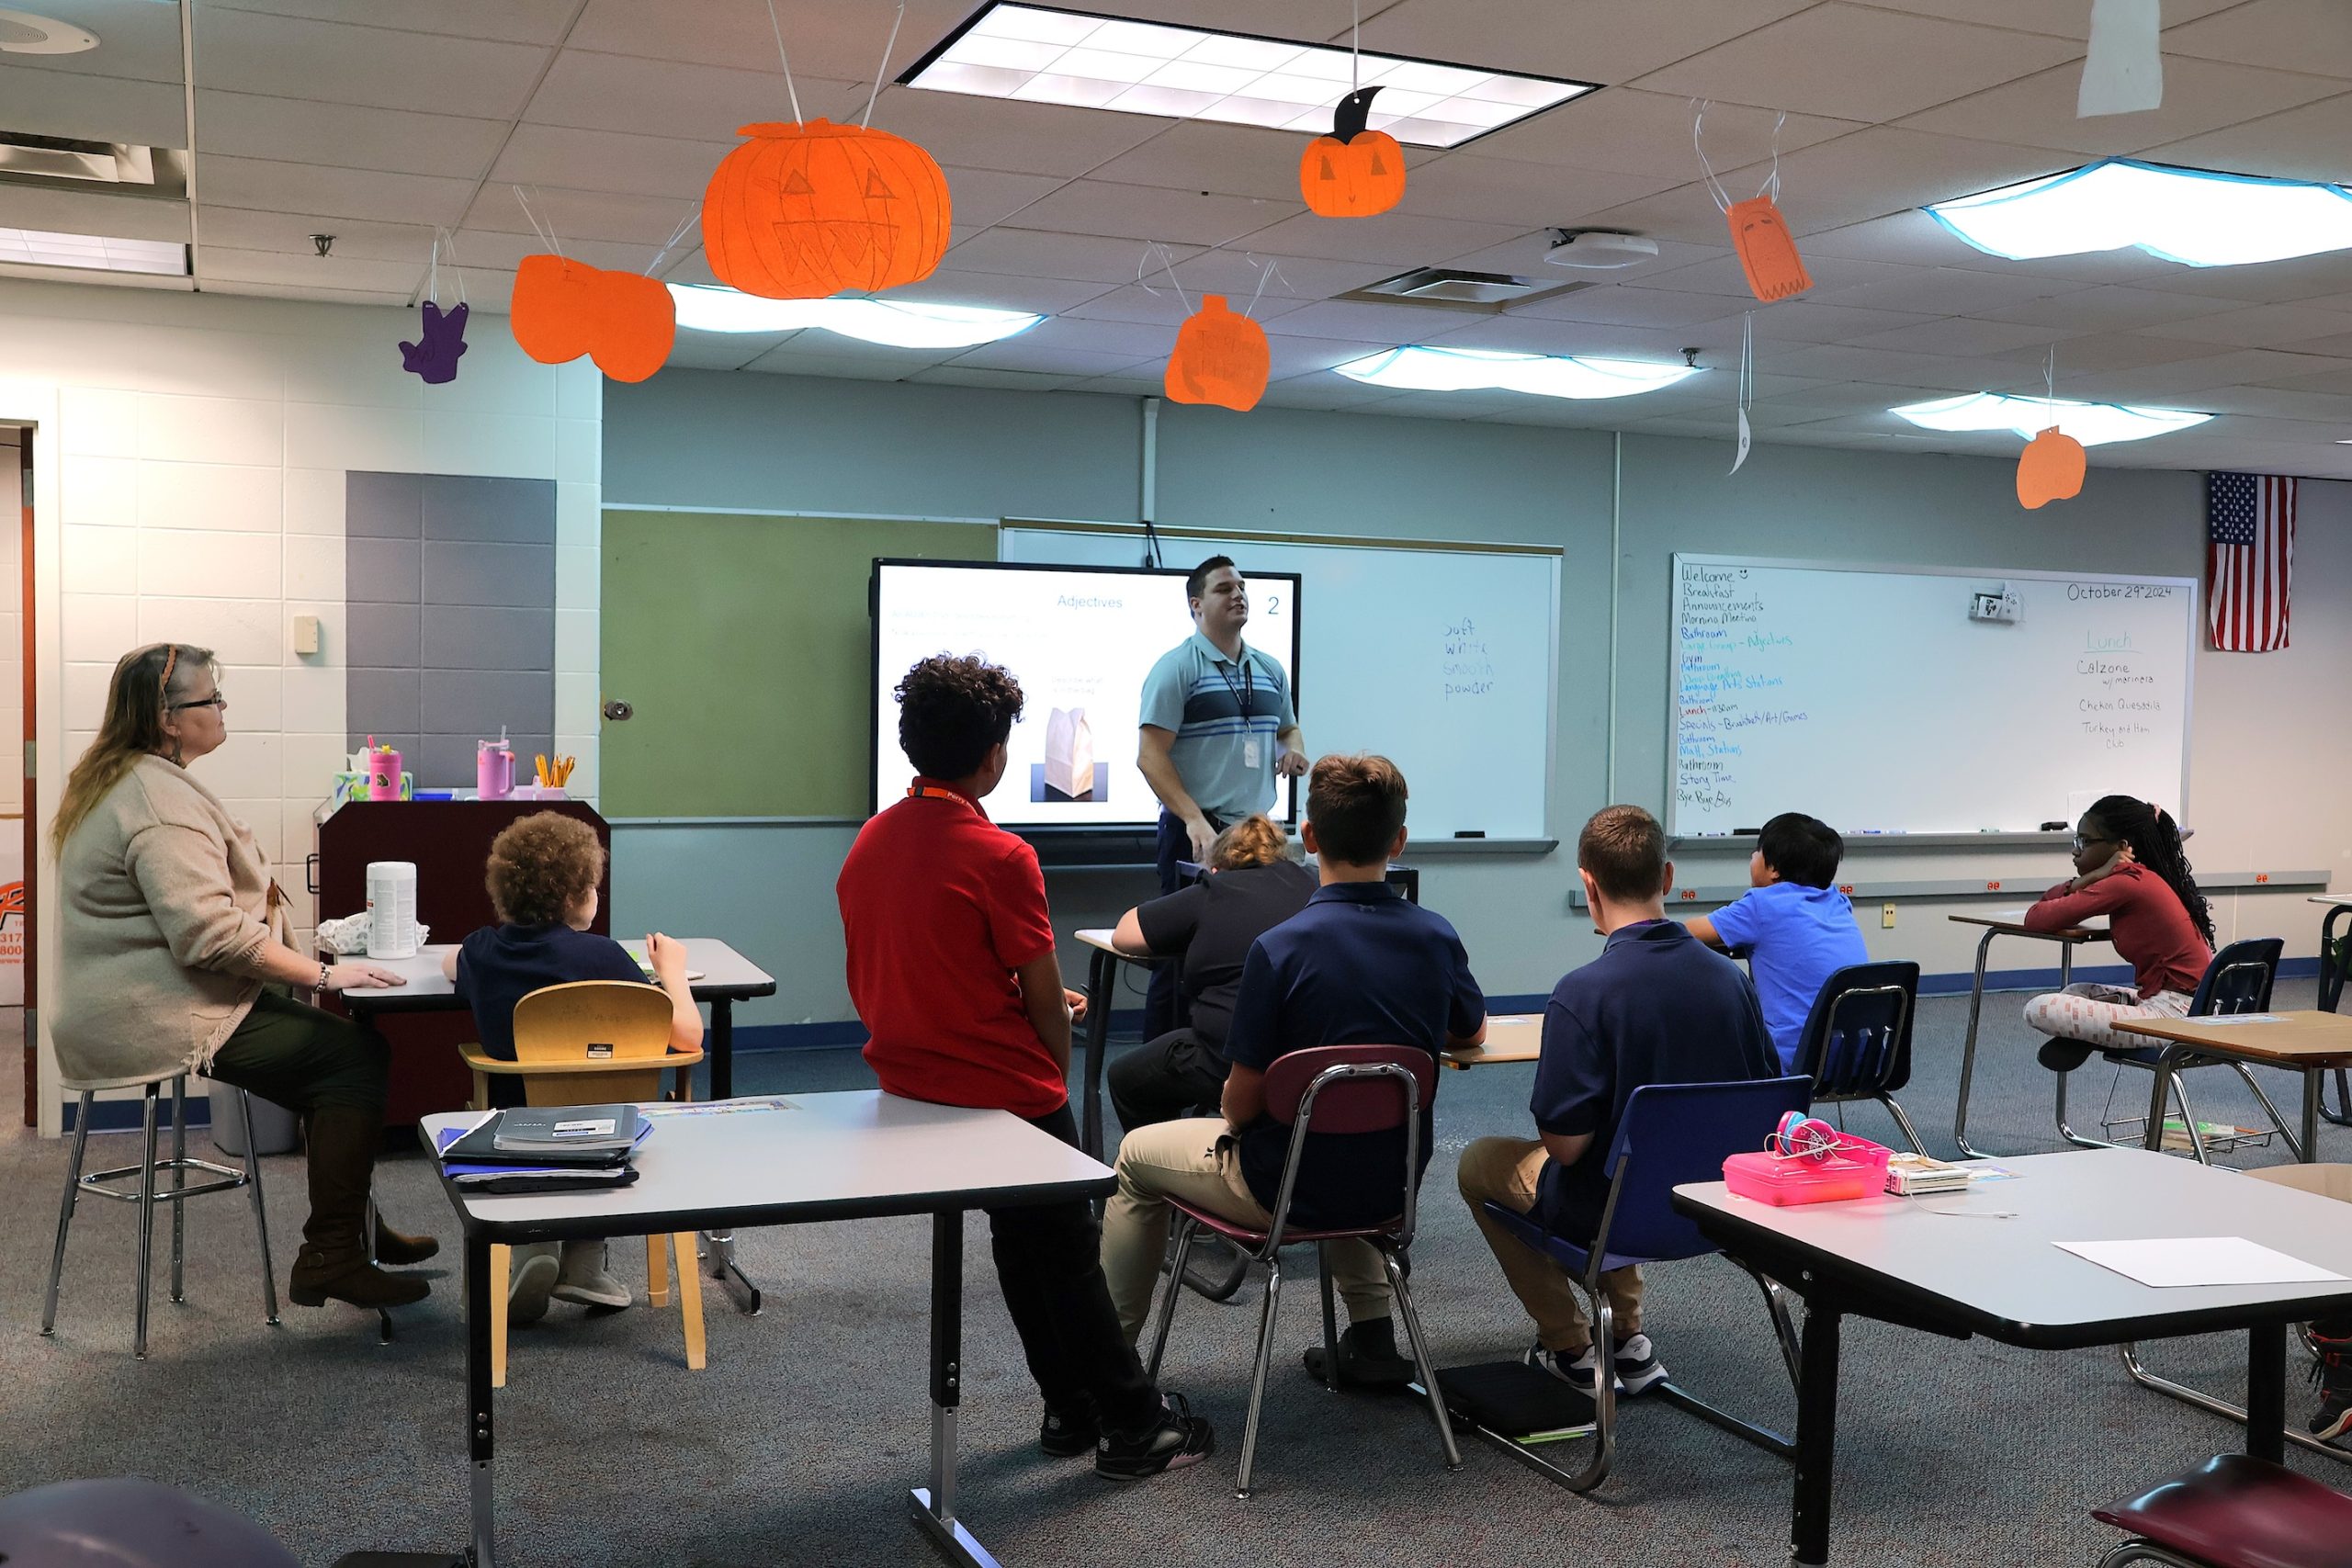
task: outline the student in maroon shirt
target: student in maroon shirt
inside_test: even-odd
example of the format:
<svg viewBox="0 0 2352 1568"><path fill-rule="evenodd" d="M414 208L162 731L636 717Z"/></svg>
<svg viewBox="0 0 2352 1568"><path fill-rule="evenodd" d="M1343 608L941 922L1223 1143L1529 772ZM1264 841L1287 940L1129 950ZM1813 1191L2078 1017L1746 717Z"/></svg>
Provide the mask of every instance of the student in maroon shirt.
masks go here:
<svg viewBox="0 0 2352 1568"><path fill-rule="evenodd" d="M2024 1011L2029 1025L2051 1038L2040 1053L2043 1066L2063 1073L2081 1065L2093 1047L2132 1050L2148 1043L2112 1027L2120 1018L2184 1016L2212 955L2213 929L2207 901L2196 886L2177 828L2167 812L2132 797L2110 795L2097 801L2081 818L2072 847L2077 875L2050 889L2022 918L2027 928L2052 931L2105 916L2114 948L2134 968L2134 988L2084 982L2030 999Z"/></svg>
<svg viewBox="0 0 2352 1568"><path fill-rule="evenodd" d="M852 998L871 1036L864 1055L887 1092L935 1103L1007 1110L1073 1146L1079 1142L1067 1092L1072 1017L1085 998L1063 988L1039 862L1028 843L991 824L980 803L1007 772L1009 731L1023 708L1023 692L1010 673L978 658L938 656L918 662L898 686L900 746L919 771L906 795L863 828L837 879ZM1132 1481L1197 1462L1214 1450L1211 1425L1155 1388L1122 1330L1100 1264L1099 1228L1085 1201L989 1210L993 1258L1006 1304L1046 1404L1039 1447L1057 1458L1093 1452L1098 1475Z"/></svg>

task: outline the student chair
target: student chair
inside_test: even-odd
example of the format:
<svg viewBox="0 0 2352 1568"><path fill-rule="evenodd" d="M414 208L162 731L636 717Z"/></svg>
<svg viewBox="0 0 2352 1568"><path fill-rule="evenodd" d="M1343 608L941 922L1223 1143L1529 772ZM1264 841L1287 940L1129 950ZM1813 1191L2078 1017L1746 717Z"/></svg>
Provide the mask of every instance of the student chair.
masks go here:
<svg viewBox="0 0 2352 1568"><path fill-rule="evenodd" d="M147 1359L153 1249L152 1221L155 1203L168 1203L172 1216L171 1302L184 1302L185 1201L203 1194L246 1187L258 1238L266 1325L279 1324L259 1162L251 1131L250 1098L240 1089L239 1101L246 1130L243 1170L186 1155L185 1075L185 1070L164 1073L142 1081L141 1158L137 1164L82 1174L96 1091L67 1081L61 1088L80 1092L74 1134L39 1330L45 1337L53 1334L68 1234L80 1193L138 1204L134 1359ZM172 1151L168 1158L158 1159L158 1119L160 1089L168 1081L171 1094ZM213 1179L187 1185L188 1172L201 1172ZM136 1186L128 1189L107 1185L136 1177ZM171 1186L159 1191L158 1177L168 1172Z"/></svg>
<svg viewBox="0 0 2352 1568"><path fill-rule="evenodd" d="M1617 1269L1713 1255L1720 1249L1670 1205L1671 1190L1678 1185L1721 1180L1727 1156L1761 1148L1785 1112L1804 1111L1811 1097L1811 1079L1795 1075L1773 1079L1640 1087L1630 1097L1604 1165L1611 1186L1590 1244L1579 1244L1548 1232L1530 1215L1489 1201L1484 1211L1523 1245L1557 1263L1589 1303L1592 1333L1605 1368L1614 1339L1612 1312L1599 1276ZM1476 1427L1482 1438L1576 1492L1589 1492L1607 1478L1614 1461L1616 1415L1613 1374L1595 1377L1595 1448L1583 1471L1568 1472L1499 1434ZM1738 1418L1679 1386L1669 1378L1650 1390L1668 1403L1785 1459L1795 1456L1792 1439ZM1762 1292L1793 1388L1799 1371L1799 1343L1781 1286L1740 1263Z"/></svg>
<svg viewBox="0 0 2352 1568"><path fill-rule="evenodd" d="M2236 1453L2222 1455L2142 1494L2094 1510L2094 1517L2132 1536L2100 1560L2100 1568L2146 1562L2188 1568L2352 1568L2352 1498L2271 1461Z"/></svg>
<svg viewBox="0 0 2352 1568"><path fill-rule="evenodd" d="M2267 1010L2284 942L2278 939L2249 939L2228 944L2213 958L2192 998L2187 1017L2223 1016ZM2200 1164L2211 1164L2211 1155L2189 1102L2183 1073L2193 1066L2229 1066L2256 1095L2278 1133L2301 1159L2309 1159L2271 1100L2244 1063L2175 1059L2171 1066L2165 1066L2166 1045L2154 1043L2126 1049L2099 1048L2099 1055L2119 1066L2133 1066L2154 1074L2149 1120L2161 1122L2170 1097L2177 1096L2193 1156ZM2060 1130L2070 1141L2086 1146L2116 1146L2075 1133L2066 1122L2066 1074L2059 1074L2057 1103Z"/></svg>
<svg viewBox="0 0 2352 1568"><path fill-rule="evenodd" d="M1430 1053L1408 1046L1355 1045L1306 1048L1279 1057L1265 1074L1265 1108L1271 1118L1293 1129L1270 1225L1260 1231L1174 1199L1176 1246L1170 1284L1162 1291L1148 1371L1157 1379L1190 1249L1200 1229L1210 1229L1268 1269L1236 1496L1250 1496L1254 1458L1282 1280L1280 1254L1285 1247L1353 1239L1368 1242L1380 1250L1408 1346L1440 1436L1448 1469L1459 1469L1461 1460L1402 1266L1416 1228L1422 1105L1435 1095L1436 1062ZM1377 1225L1333 1229L1293 1229L1288 1216L1298 1171L1310 1152L1310 1132L1345 1134L1391 1131L1401 1125L1406 1132L1399 1214ZM1321 1279L1326 1376L1337 1389L1339 1338L1330 1274L1326 1267Z"/></svg>
<svg viewBox="0 0 2352 1568"><path fill-rule="evenodd" d="M536 1107L660 1100L663 1072L677 1071L676 1099L691 1100L691 1068L705 1059L702 1049L672 1050L669 1040L674 1008L668 995L656 985L597 979L547 987L525 996L514 1008L515 1061L489 1057L478 1044L461 1044L460 1055L473 1072L475 1108L488 1108L490 1077L508 1074L522 1080L526 1104ZM688 1369L704 1370L707 1359L695 1235L688 1232L646 1237L650 1305L666 1306L670 1295L665 1251L674 1249ZM491 1247L492 1386L505 1385L507 1337L506 1306L513 1247L495 1244Z"/></svg>
<svg viewBox="0 0 2352 1568"><path fill-rule="evenodd" d="M1924 1145L1893 1092L1906 1086L1911 1069L1911 1037L1920 969L1915 962L1886 962L1849 965L1828 976L1810 1010L1798 1046L1795 1071L1813 1079L1815 1105L1870 1100L1883 1105L1914 1151L1925 1155Z"/></svg>

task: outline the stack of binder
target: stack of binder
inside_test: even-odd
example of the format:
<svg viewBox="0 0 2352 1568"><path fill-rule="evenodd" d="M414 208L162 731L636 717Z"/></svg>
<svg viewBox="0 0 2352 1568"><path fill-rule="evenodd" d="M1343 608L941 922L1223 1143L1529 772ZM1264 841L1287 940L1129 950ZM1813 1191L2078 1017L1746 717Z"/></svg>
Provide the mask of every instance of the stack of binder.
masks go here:
<svg viewBox="0 0 2352 1568"><path fill-rule="evenodd" d="M444 1175L464 1192L540 1193L619 1189L635 1181L638 1172L630 1162L635 1150L651 1132L652 1124L631 1104L520 1108L490 1112L473 1125L442 1129L436 1138Z"/></svg>

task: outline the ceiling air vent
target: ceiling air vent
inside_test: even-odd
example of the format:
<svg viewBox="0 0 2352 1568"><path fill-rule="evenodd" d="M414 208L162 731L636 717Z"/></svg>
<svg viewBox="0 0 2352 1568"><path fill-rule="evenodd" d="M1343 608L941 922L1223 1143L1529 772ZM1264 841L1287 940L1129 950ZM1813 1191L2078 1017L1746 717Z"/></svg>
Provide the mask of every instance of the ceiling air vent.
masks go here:
<svg viewBox="0 0 2352 1568"><path fill-rule="evenodd" d="M1540 278L1439 267L1416 268L1340 297L1350 300L1391 304L1413 304L1484 313L1495 313L1533 299L1566 293L1594 286L1591 280Z"/></svg>
<svg viewBox="0 0 2352 1568"><path fill-rule="evenodd" d="M0 182L180 199L186 196L185 153L177 150L87 141L0 130Z"/></svg>

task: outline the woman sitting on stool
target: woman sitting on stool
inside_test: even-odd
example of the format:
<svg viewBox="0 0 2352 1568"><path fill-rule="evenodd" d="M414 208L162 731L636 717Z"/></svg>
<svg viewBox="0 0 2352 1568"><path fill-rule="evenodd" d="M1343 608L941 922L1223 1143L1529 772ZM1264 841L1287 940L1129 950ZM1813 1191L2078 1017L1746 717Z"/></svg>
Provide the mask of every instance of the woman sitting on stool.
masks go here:
<svg viewBox="0 0 2352 1568"><path fill-rule="evenodd" d="M400 986L399 976L363 963L317 963L285 944L282 897L254 836L187 766L228 739L218 669L210 650L165 642L127 654L113 670L101 731L70 774L51 835L61 883L61 997L51 1023L61 1074L67 1081L99 1088L143 1084L171 1073L195 1071L307 1114L311 1213L288 1291L296 1304L316 1306L332 1298L371 1309L417 1302L429 1292L425 1279L381 1272L370 1259L415 1264L438 1251L433 1238L405 1236L379 1224L371 1252L365 1223L386 1097L389 1049L379 1033L289 998L289 987L323 991Z"/></svg>

